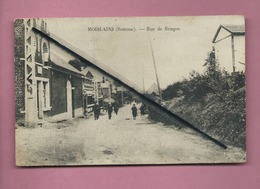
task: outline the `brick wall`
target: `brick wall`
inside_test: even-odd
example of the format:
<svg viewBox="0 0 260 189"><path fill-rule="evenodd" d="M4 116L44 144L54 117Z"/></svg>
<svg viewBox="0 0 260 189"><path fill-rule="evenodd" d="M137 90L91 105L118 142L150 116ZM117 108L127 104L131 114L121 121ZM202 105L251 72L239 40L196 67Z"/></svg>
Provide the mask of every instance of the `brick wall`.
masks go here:
<svg viewBox="0 0 260 189"><path fill-rule="evenodd" d="M50 84L51 84L51 90L50 88L51 94L51 104L52 108L51 113L53 115L55 115L66 112L67 110L67 94L66 87L68 78L67 75L57 71L53 71L53 73Z"/></svg>
<svg viewBox="0 0 260 189"><path fill-rule="evenodd" d="M15 109L16 119L23 118L25 114L20 112L25 110L25 76L25 61L20 59L25 57L24 50L24 36L25 38L24 31L24 23L23 19L16 19L14 25L14 39L15 37L14 46L15 66Z"/></svg>
<svg viewBox="0 0 260 189"><path fill-rule="evenodd" d="M58 71L53 70L52 72L53 72L51 79L51 104L52 108L51 112L52 116L58 114L67 112L67 91L66 86L67 88L67 82L70 76L66 74ZM83 107L82 88L82 79L77 77L72 76L70 79L73 88L72 92L73 104L73 109L81 108Z"/></svg>
<svg viewBox="0 0 260 189"><path fill-rule="evenodd" d="M73 103L74 108L73 106L74 109L83 107L82 89L82 80L81 78L73 77L72 78L72 86L74 87L73 94L73 99L74 105Z"/></svg>

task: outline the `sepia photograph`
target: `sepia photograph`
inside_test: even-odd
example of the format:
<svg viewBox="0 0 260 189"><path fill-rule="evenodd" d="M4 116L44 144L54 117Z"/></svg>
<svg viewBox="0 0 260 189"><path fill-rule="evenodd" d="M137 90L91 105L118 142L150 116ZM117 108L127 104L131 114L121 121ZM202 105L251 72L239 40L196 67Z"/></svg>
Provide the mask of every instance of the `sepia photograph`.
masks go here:
<svg viewBox="0 0 260 189"><path fill-rule="evenodd" d="M14 20L15 106L15 120L16 166L82 166L105 165L146 165L179 164L207 164L242 163L246 162L246 97L245 74L246 69L245 54L245 20L243 16L185 16L181 17L111 17L89 18L23 18Z"/></svg>

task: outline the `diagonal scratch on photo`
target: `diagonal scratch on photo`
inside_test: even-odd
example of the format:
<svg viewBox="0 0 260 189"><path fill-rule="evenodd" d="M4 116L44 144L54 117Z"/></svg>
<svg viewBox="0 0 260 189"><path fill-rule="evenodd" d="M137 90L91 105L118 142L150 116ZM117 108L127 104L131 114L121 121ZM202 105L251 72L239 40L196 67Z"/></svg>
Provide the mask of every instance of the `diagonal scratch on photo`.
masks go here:
<svg viewBox="0 0 260 189"><path fill-rule="evenodd" d="M99 18L36 18L16 19L14 23L15 40L14 44L15 58L15 114L16 166L22 166L134 165L169 164L185 164L242 163L246 161L246 132L245 63L245 25L243 16L201 16L199 17L145 17Z"/></svg>

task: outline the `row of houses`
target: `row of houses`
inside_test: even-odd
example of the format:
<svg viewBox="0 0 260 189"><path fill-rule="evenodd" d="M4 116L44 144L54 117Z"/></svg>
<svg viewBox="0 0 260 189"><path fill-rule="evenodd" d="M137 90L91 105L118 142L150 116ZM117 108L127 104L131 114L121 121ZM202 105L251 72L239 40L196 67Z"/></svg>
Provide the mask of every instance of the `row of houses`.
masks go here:
<svg viewBox="0 0 260 189"><path fill-rule="evenodd" d="M112 98L112 93L115 93L113 82L109 77L105 77L97 70L91 64L82 54L81 50L76 49L54 35L49 33L47 27L47 23L42 19L17 19L15 22L15 94L16 116L17 121L28 126L38 124L48 120L49 121L63 120L85 115L90 112L95 102L102 105L104 101L109 102Z"/></svg>

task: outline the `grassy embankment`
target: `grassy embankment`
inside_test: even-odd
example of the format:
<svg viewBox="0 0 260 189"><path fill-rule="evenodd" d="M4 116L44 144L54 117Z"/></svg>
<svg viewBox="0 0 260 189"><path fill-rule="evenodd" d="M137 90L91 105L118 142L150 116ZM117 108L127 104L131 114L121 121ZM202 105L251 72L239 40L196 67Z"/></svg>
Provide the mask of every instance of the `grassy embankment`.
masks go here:
<svg viewBox="0 0 260 189"><path fill-rule="evenodd" d="M177 82L167 87L163 92L163 98L167 102L165 107L191 123L196 127L227 145L229 145L246 149L246 122L245 99L245 73L236 73L230 74L225 71L221 70L216 67L208 67L206 71L202 74L194 72L191 73L189 78L179 82ZM160 121L165 120L159 117L161 116L156 116L155 120Z"/></svg>

